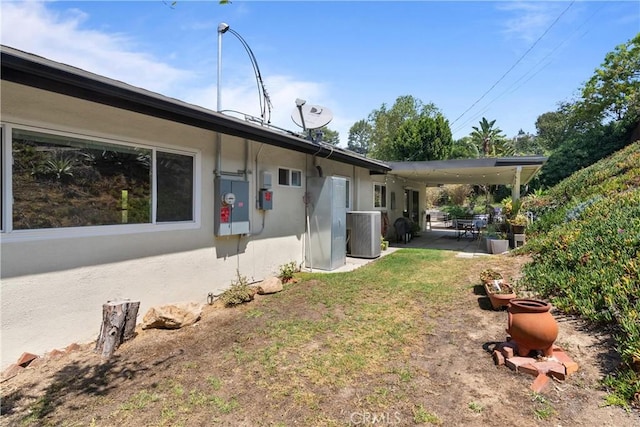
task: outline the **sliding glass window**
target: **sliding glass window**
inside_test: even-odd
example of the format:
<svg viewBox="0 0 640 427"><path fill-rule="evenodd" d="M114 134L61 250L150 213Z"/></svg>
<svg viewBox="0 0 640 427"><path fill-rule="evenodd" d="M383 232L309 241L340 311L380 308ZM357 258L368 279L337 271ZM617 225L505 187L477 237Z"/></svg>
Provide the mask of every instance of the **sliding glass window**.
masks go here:
<svg viewBox="0 0 640 427"><path fill-rule="evenodd" d="M13 157L12 182L13 203L12 210L13 229L18 230L126 224L141 224L157 222L194 221L194 165L195 155L175 153L153 148L104 142L19 129L14 129L12 135L12 153ZM155 203L156 221L153 217Z"/></svg>

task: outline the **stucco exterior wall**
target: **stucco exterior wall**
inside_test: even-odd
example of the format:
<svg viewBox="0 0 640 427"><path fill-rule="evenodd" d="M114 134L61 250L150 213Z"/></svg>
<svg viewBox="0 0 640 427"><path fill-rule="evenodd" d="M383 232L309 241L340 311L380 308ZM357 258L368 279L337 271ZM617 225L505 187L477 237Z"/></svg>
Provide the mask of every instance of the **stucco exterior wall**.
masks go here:
<svg viewBox="0 0 640 427"><path fill-rule="evenodd" d="M192 223L124 225L66 229L5 232L1 234L1 273L2 367L14 361L23 352L43 353L76 342L90 341L97 337L102 315L102 305L109 300L124 298L141 301L138 321L151 306L186 301L205 303L208 292L221 293L240 274L254 282L278 273L280 266L291 261L304 262L305 208L304 201L306 177L318 175L320 165L324 176L337 175L350 178L359 209L371 209L372 197L361 196L360 187L371 188L368 170L327 159L322 159L272 146L227 136L222 137L222 171L246 176L249 183L250 217L251 229L249 235L220 237L214 235L214 187L216 163L216 133L2 81L2 122L8 131L12 125L127 143L190 150L196 153L195 219ZM256 208L259 173L268 170L273 176L273 210L261 211ZM302 187L278 186L278 168L288 168L302 171Z"/></svg>

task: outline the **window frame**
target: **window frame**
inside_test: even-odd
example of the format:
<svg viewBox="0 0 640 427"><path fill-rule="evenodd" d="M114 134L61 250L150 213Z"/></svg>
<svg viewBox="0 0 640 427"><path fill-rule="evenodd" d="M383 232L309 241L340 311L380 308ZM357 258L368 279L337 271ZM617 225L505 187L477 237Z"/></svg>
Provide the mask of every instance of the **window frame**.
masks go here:
<svg viewBox="0 0 640 427"><path fill-rule="evenodd" d="M373 201L372 199L374 209L385 210L387 209L387 185L384 183L373 183ZM380 187L380 199L381 201L380 206L376 206L376 187Z"/></svg>
<svg viewBox="0 0 640 427"><path fill-rule="evenodd" d="M303 188L303 177L302 170L298 169L278 166L278 186L288 188ZM280 173L281 169L287 171L287 175L288 183L284 184L280 183ZM299 185L292 185L292 178L295 171L299 175L300 181Z"/></svg>
<svg viewBox="0 0 640 427"><path fill-rule="evenodd" d="M2 129L2 196L2 217L3 221L1 229L2 240L7 242L16 241L42 240L62 238L103 236L165 231L196 229L201 227L202 182L201 171L201 151L197 149L150 142L138 140L126 140L93 134L87 131L61 130L49 127L3 121L0 125ZM37 132L64 137L84 139L95 142L148 149L152 151L152 171L150 180L152 201L150 222L135 224L115 224L107 225L13 230L13 167L13 128L23 130ZM192 207L193 211L192 220L167 222L158 222L156 218L157 204L157 178L156 155L158 151L167 153L184 155L193 157L193 200Z"/></svg>

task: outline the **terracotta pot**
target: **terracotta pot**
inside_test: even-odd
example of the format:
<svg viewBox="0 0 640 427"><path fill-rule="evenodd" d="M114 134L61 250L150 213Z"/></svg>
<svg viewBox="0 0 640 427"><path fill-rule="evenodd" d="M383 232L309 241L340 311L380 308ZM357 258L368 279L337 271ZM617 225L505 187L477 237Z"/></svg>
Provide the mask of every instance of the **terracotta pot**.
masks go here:
<svg viewBox="0 0 640 427"><path fill-rule="evenodd" d="M507 307L510 301L516 298L516 294L512 292L510 293L496 293L493 281L484 281L483 283L488 297L492 305L493 309L497 310L503 307ZM498 280L499 284L501 287L505 286L503 280Z"/></svg>
<svg viewBox="0 0 640 427"><path fill-rule="evenodd" d="M507 332L517 344L518 352L519 356L527 356L531 350L541 350L545 356L549 357L553 356L553 344L557 337L558 333L558 324L550 313L551 305L542 301L531 299L512 299L508 306L508 325Z"/></svg>

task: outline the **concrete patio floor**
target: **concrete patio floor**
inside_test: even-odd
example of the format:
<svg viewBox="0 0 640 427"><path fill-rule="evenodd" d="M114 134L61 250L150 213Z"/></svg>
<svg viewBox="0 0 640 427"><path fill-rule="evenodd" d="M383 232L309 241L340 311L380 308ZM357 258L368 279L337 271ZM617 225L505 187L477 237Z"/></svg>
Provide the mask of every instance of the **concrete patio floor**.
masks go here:
<svg viewBox="0 0 640 427"><path fill-rule="evenodd" d="M414 237L409 243L390 242L391 248L414 248L435 249L459 252L457 256L466 257L487 256L486 245L482 239L477 235L472 237L470 234L465 235L458 238L458 231L452 228L445 227L444 223L440 222L432 222L432 226L430 230L423 230L419 232L419 236Z"/></svg>
<svg viewBox="0 0 640 427"><path fill-rule="evenodd" d="M486 252L486 246L482 240L477 238L473 239L469 235L458 238L458 232L452 228L445 227L444 222L434 221L430 230L423 230L407 244L403 243L391 241L388 249L381 252L381 257L372 259L362 258L358 258L347 256L345 265L330 271L320 270L314 269L313 272L330 273L346 272L351 271L404 248L416 248L444 250L457 252L456 256L468 258L491 255ZM309 270L303 268L303 272Z"/></svg>

